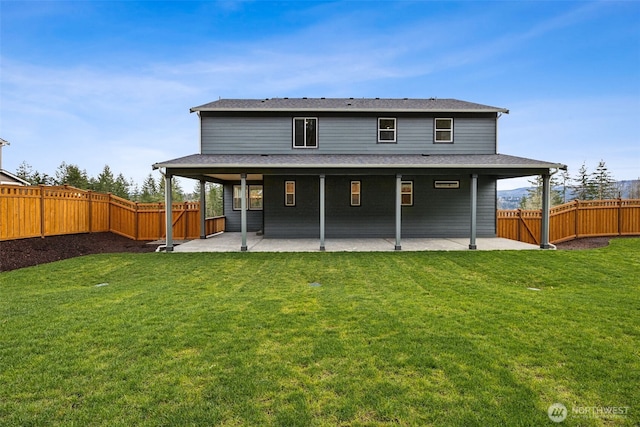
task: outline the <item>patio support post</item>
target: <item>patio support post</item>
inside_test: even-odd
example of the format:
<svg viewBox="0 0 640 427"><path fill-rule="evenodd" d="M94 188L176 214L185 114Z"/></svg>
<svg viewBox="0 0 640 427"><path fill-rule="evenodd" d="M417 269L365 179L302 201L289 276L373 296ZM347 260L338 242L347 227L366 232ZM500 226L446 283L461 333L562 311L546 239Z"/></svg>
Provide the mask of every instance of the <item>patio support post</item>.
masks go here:
<svg viewBox="0 0 640 427"><path fill-rule="evenodd" d="M247 187L246 182L247 174L243 173L241 176L241 232L242 236L241 251L247 251L247 196L246 192Z"/></svg>
<svg viewBox="0 0 640 427"><path fill-rule="evenodd" d="M395 250L401 250L401 229L402 199L401 195L402 185L402 175L397 173L396 178L396 198L395 202L396 218L396 222L395 227L396 229Z"/></svg>
<svg viewBox="0 0 640 427"><path fill-rule="evenodd" d="M470 240L469 249L473 250L477 249L476 241L477 227L477 186L478 174L471 174L470 191L470 205L471 213L470 236Z"/></svg>
<svg viewBox="0 0 640 427"><path fill-rule="evenodd" d="M320 201L320 251L325 251L325 175L321 173L320 178L320 189L319 187L320 195L319 194Z"/></svg>
<svg viewBox="0 0 640 427"><path fill-rule="evenodd" d="M206 239L206 181L200 179L200 239Z"/></svg>
<svg viewBox="0 0 640 427"><path fill-rule="evenodd" d="M550 174L542 174L543 183L542 190L542 201L541 224L540 247L542 249L549 249L552 247L549 243L549 226L550 214L549 210L550 202Z"/></svg>
<svg viewBox="0 0 640 427"><path fill-rule="evenodd" d="M172 207L172 175L166 170L165 177L165 207L166 229L166 241L165 248L166 252L173 252L173 230Z"/></svg>

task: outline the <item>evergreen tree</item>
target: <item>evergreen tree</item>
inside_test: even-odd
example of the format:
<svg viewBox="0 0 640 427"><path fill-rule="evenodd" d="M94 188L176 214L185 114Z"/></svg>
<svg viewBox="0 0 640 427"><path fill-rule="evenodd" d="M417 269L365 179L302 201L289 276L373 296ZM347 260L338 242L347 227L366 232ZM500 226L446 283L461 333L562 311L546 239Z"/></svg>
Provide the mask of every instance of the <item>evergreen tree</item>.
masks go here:
<svg viewBox="0 0 640 427"><path fill-rule="evenodd" d="M558 178L560 188L560 192L562 199L562 203L567 203L568 199L568 190L571 190L571 186L570 184L572 180L567 169L560 171Z"/></svg>
<svg viewBox="0 0 640 427"><path fill-rule="evenodd" d="M221 184L207 182L205 185L206 200L205 207L205 213L206 217L214 217L223 215L223 193ZM193 197L194 200L199 200L200 194L200 182L197 182L194 190Z"/></svg>
<svg viewBox="0 0 640 427"><path fill-rule="evenodd" d="M578 175L574 179L575 184L573 187L575 194L576 199L581 200L591 200L595 199L596 195L596 191L591 176L588 171L584 162L578 171Z"/></svg>
<svg viewBox="0 0 640 427"><path fill-rule="evenodd" d="M520 203L520 208L527 210L536 210L542 208L543 184L543 177L539 175L529 182L532 186L527 191L527 195L523 197ZM549 196L550 200L550 207L552 207L563 203L562 193L557 189L559 185L558 180L554 174L550 178L550 192Z"/></svg>
<svg viewBox="0 0 640 427"><path fill-rule="evenodd" d="M129 199L130 197L130 191L131 183L127 181L121 173L119 173L115 181L111 192L115 195L122 198Z"/></svg>
<svg viewBox="0 0 640 427"><path fill-rule="evenodd" d="M145 203L157 202L161 200L163 196L159 194L159 190L155 180L151 172L144 181L140 192L139 201Z"/></svg>
<svg viewBox="0 0 640 427"><path fill-rule="evenodd" d="M616 198L619 196L619 190L604 161L601 160L598 165L594 173L592 174L591 179L592 185L594 189L594 197L600 200Z"/></svg>
<svg viewBox="0 0 640 427"><path fill-rule="evenodd" d="M172 198L173 202L184 202L185 197L178 179L174 177L172 180ZM165 180L163 176L159 181L158 192L160 196L160 200L164 202L165 192Z"/></svg>
<svg viewBox="0 0 640 427"><path fill-rule="evenodd" d="M93 189L96 191L104 193L114 193L115 184L115 180L112 172L109 166L105 165L101 173L97 177Z"/></svg>
<svg viewBox="0 0 640 427"><path fill-rule="evenodd" d="M81 169L76 165L62 162L55 173L54 184L57 185L69 185L81 189L90 189L89 180L86 171Z"/></svg>
<svg viewBox="0 0 640 427"><path fill-rule="evenodd" d="M54 181L52 177L51 177L45 173L41 173L33 170L33 167L24 161L19 165L19 166L16 172L16 175L21 178L28 182L32 185L52 185Z"/></svg>

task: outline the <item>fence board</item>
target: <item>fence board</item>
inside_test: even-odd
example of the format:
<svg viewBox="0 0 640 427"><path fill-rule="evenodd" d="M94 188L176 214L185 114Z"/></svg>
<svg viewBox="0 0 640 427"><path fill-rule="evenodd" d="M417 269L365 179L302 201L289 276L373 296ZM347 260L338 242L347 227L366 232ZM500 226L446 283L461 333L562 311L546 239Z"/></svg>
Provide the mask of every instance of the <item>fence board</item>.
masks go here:
<svg viewBox="0 0 640 427"><path fill-rule="evenodd" d="M1 185L0 190L0 240L8 240L41 236L108 231L136 240L156 240L166 236L165 225L165 209L163 203L135 203L110 194L105 194L82 190L67 186L58 187L38 186L27 187L21 186ZM175 239L194 239L200 236L199 202L173 203L173 230Z"/></svg>
<svg viewBox="0 0 640 427"><path fill-rule="evenodd" d="M66 186L61 187L33 186L29 187L2 185L0 189L0 240L5 240L62 234L110 231L137 240L154 240L166 237L164 203L136 203L108 194L95 193ZM640 235L640 200L617 200L575 201L550 209L550 243L556 243L579 237L595 236ZM507 210L497 212L497 236L535 244L539 243L541 220L541 211ZM195 239L200 237L199 202L173 203L173 235L175 239ZM225 217L216 217L205 220L205 235L211 235L225 230Z"/></svg>
<svg viewBox="0 0 640 427"><path fill-rule="evenodd" d="M579 237L613 236L620 235L640 235L640 200L632 199L625 200L619 199L612 200L576 201L554 207L550 211L549 242L557 243ZM503 210L497 212L497 236L530 243L538 243L541 223L541 211Z"/></svg>

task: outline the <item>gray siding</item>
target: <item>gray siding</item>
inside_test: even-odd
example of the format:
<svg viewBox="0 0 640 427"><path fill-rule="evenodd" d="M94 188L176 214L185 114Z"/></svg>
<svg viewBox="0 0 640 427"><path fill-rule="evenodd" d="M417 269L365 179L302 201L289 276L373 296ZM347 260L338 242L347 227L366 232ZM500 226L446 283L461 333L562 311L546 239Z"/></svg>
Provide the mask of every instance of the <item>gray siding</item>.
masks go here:
<svg viewBox="0 0 640 427"><path fill-rule="evenodd" d="M326 238L369 237L384 237L393 238L395 234L395 176L326 176L326 211L325 234ZM414 206L402 208L402 237L468 237L470 227L470 180L468 176L407 176L402 179L414 181ZM293 178L281 176L265 176L264 187L264 230L266 238L317 238L319 234L319 178L315 176L296 176L296 207L284 207L284 181ZM478 184L478 219L477 228L479 237L495 237L495 208L496 186L495 180L480 176ZM360 180L362 184L361 207L350 207L350 180ZM461 189L433 189L433 180L457 179L461 181Z"/></svg>
<svg viewBox="0 0 640 427"><path fill-rule="evenodd" d="M319 236L319 177L303 176L290 177L282 176L264 176L264 236L268 238L307 238ZM296 181L296 206L285 206L285 200L284 183L287 179Z"/></svg>
<svg viewBox="0 0 640 427"><path fill-rule="evenodd" d="M240 181L237 182L230 182L224 185L223 190L223 198L225 221L225 231L232 232L241 232L241 211L237 210L233 210L233 185L240 185ZM247 232L256 232L262 230L263 220L263 211L255 210L247 210ZM254 184L262 185L262 182L252 182L247 182L247 185Z"/></svg>
<svg viewBox="0 0 640 427"><path fill-rule="evenodd" d="M320 116L305 113L305 117L318 117L318 137L319 143L317 149L292 149L292 119L295 115L285 116L259 116L253 117L231 116L202 116L201 141L201 154L285 154L289 153L350 154L364 153L381 154L391 153L406 154L490 154L496 153L496 122L495 115L443 115L439 117L454 117L454 143L437 144L433 142L433 116L397 116L397 143L385 144L377 143L377 116Z"/></svg>
<svg viewBox="0 0 640 427"><path fill-rule="evenodd" d="M457 176L415 177L405 176L402 180L414 180L414 207L403 207L402 234L406 237L468 237L470 230L470 178ZM477 231L478 237L495 237L496 213L495 209L496 191L496 181L485 177L478 178ZM434 180L460 180L460 189L434 189Z"/></svg>

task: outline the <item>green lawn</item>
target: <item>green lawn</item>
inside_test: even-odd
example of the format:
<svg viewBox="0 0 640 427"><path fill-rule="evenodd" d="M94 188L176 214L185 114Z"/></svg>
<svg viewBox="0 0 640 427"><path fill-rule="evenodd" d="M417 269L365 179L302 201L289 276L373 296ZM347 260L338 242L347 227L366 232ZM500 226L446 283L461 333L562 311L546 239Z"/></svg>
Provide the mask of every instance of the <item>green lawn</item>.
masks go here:
<svg viewBox="0 0 640 427"><path fill-rule="evenodd" d="M329 253L133 254L89 256L0 274L0 426L58 425L151 426L215 425L236 426L392 425L527 426L555 425L639 425L640 417L640 239L621 239L600 250L574 251L374 253ZM546 411L555 402L565 404L570 414L562 424L552 423ZM604 415L611 407L622 414Z"/></svg>

